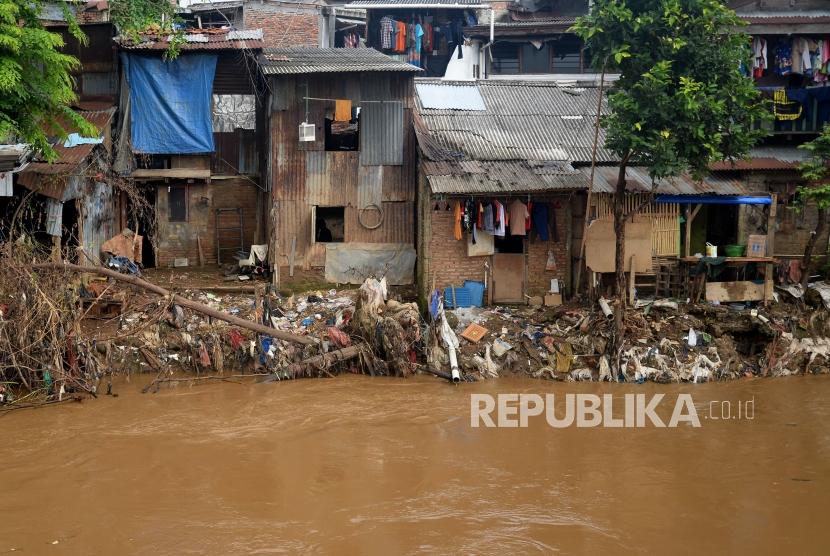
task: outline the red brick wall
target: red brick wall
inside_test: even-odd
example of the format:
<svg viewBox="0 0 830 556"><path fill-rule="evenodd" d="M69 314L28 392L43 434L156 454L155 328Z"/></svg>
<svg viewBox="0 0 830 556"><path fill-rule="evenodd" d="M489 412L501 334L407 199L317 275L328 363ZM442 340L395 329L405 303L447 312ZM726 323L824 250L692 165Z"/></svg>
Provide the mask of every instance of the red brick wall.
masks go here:
<svg viewBox="0 0 830 556"><path fill-rule="evenodd" d="M434 275L436 287L444 288L450 285L461 285L466 279L479 281L483 279L485 262L491 263L491 256L467 257L467 237L459 241L453 238L453 212L444 210L446 203L442 201L437 204L440 210L434 210L436 202L432 202L427 216L431 222L431 237L429 241L427 282L430 288ZM560 287L564 287L566 275L569 271L568 264L567 238L568 214L566 210L567 200L559 197L559 208L553 208L557 200L552 198L548 201L550 207L555 213L559 241L554 243L552 235L548 241L539 240L534 230L526 241L527 254L528 295L541 295L549 289L551 279L556 278L560 279ZM555 271L545 270L549 249L553 250L557 267Z"/></svg>
<svg viewBox="0 0 830 556"><path fill-rule="evenodd" d="M246 29L262 28L266 47L319 46L319 27L320 23L319 8L311 4L262 1L264 2L246 2L244 6L244 25Z"/></svg>
<svg viewBox="0 0 830 556"><path fill-rule="evenodd" d="M201 184L190 184L188 190L188 222L169 222L168 189L167 185L158 187L156 208L157 224L158 250L156 254L156 266L161 267L171 267L175 258L187 258L189 266L197 266L199 262L198 242L201 242L202 253L207 264L217 264L215 221L216 223L215 208L241 208L243 212L243 231L244 247L246 251L253 242L256 225L256 211L257 187L243 177L230 180L216 180L209 185ZM231 261L234 254L230 251L223 251L223 264ZM223 241L222 246L228 246L231 241Z"/></svg>

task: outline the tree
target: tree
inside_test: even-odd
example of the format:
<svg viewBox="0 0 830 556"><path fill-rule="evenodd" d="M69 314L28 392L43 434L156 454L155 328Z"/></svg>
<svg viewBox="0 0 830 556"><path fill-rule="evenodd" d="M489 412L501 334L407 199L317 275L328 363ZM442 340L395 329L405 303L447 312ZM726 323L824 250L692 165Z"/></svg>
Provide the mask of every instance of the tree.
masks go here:
<svg viewBox="0 0 830 556"><path fill-rule="evenodd" d="M813 251L818 238L824 231L826 223L826 212L830 205L830 144L830 125L825 124L822 133L815 139L799 147L810 151L810 157L798 166L802 176L808 183L798 187L797 192L801 206L805 206L810 202L815 204L817 211L817 223L805 247L802 263L802 288L806 290L811 271Z"/></svg>
<svg viewBox="0 0 830 556"><path fill-rule="evenodd" d="M624 224L630 216L624 213L626 167L630 165L645 166L653 182L689 171L695 177L702 177L714 161L744 157L763 132L753 130L753 121L765 119L767 112L752 81L740 72L739 63L749 63L749 36L735 31L743 24L734 12L717 0L595 0L589 14L578 19L572 30L584 40L597 68L607 65L609 70L618 72L621 76L607 96L611 114L601 121L606 133L606 146L620 158L614 205L616 291L617 303L611 353L617 358L622 348L624 328L623 321L625 283L624 264Z"/></svg>
<svg viewBox="0 0 830 556"><path fill-rule="evenodd" d="M177 4L168 0L111 0L108 4L112 20L115 24L122 37L133 43L140 42L142 33L164 36L168 36L170 40L164 54L164 58L168 60L175 59L180 52L182 46L185 42L182 20L177 16Z"/></svg>
<svg viewBox="0 0 830 556"><path fill-rule="evenodd" d="M45 29L39 18L44 4L44 0L0 0L0 141L16 141L28 143L47 160L54 160L56 154L50 145L49 136L65 137L67 125L75 128L84 135L95 135L96 129L69 107L77 99L73 89L74 82L70 72L79 65L78 59L60 52L63 45L62 37ZM66 3L61 3L72 35L84 42L86 38L78 26Z"/></svg>

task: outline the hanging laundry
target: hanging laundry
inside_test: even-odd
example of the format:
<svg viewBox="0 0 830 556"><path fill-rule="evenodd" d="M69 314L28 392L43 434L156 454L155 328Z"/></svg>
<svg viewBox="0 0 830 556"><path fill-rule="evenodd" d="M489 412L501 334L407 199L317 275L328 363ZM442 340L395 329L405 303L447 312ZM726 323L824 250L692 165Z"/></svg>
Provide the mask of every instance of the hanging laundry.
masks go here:
<svg viewBox="0 0 830 556"><path fill-rule="evenodd" d="M464 209L464 219L463 223L465 231L471 231L475 227L476 215L475 203L471 200L467 200L465 204Z"/></svg>
<svg viewBox="0 0 830 556"><path fill-rule="evenodd" d="M504 237L506 232L506 216L505 212L504 207L500 202L496 201L494 202L495 208L495 226L494 235L497 236Z"/></svg>
<svg viewBox="0 0 830 556"><path fill-rule="evenodd" d="M456 202L454 209L454 225L453 232L455 240L461 240L463 236L462 231L462 212L461 202Z"/></svg>
<svg viewBox="0 0 830 556"><path fill-rule="evenodd" d="M395 39L395 51L401 53L406 52L406 24L402 22L396 22L397 29L397 33Z"/></svg>
<svg viewBox="0 0 830 556"><path fill-rule="evenodd" d="M526 236L525 220L529 215L526 205L516 198L511 204L509 208L510 235Z"/></svg>
<svg viewBox="0 0 830 556"><path fill-rule="evenodd" d="M767 41L761 37L754 37L752 45L753 58L752 67L752 74L755 79L762 77L765 69L767 69Z"/></svg>
<svg viewBox="0 0 830 556"><path fill-rule="evenodd" d="M526 218L525 219L525 229L528 233L531 229L531 216L533 203L529 201L527 205L527 211L528 213Z"/></svg>
<svg viewBox="0 0 830 556"><path fill-rule="evenodd" d="M495 233L494 212L493 204L487 203L484 207L483 229L487 232L491 234Z"/></svg>
<svg viewBox="0 0 830 556"><path fill-rule="evenodd" d="M546 241L549 239L549 228L548 207L547 203L541 203L537 202L532 205L531 213L532 217L533 227L541 240Z"/></svg>
<svg viewBox="0 0 830 556"><path fill-rule="evenodd" d="M792 64L792 72L808 76L812 76L812 65L810 55L810 41L804 37L795 37L792 42L791 54Z"/></svg>
<svg viewBox="0 0 830 556"><path fill-rule="evenodd" d="M352 110L352 104L351 100L341 100L337 99L339 100L335 100L335 111L334 120L340 122L345 122L351 120Z"/></svg>
<svg viewBox="0 0 830 556"><path fill-rule="evenodd" d="M484 208L481 202L477 203L476 216L476 225L479 229L483 229L484 219Z"/></svg>
<svg viewBox="0 0 830 556"><path fill-rule="evenodd" d="M780 42L776 49L776 68L775 68L777 75L782 76L789 75L792 71L793 62L792 57L792 49L790 43L786 42Z"/></svg>
<svg viewBox="0 0 830 556"><path fill-rule="evenodd" d="M392 37L395 24L394 20L387 16L380 19L380 26L381 48L386 49L391 49L393 46Z"/></svg>
<svg viewBox="0 0 830 556"><path fill-rule="evenodd" d="M422 38L424 34L423 28L419 23L413 26L413 34L414 44L410 52L410 58L409 62L417 67L421 67L421 54Z"/></svg>

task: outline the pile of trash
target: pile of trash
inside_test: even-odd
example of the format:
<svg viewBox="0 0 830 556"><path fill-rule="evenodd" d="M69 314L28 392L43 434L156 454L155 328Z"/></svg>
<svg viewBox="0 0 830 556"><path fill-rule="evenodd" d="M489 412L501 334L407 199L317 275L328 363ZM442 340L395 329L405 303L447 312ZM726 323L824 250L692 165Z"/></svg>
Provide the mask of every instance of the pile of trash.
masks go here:
<svg viewBox="0 0 830 556"><path fill-rule="evenodd" d="M526 306L444 309L440 299L433 299L434 333L428 337L427 362L435 368L457 370L461 380L482 380L506 375L520 375L566 381L701 382L752 376L780 376L789 374L830 372L830 312L782 300L766 308L740 304L691 304L669 299L641 300L625 311L625 341L623 349L617 354L610 353L613 325L609 303L601 298L593 307L570 303L554 307ZM613 368L620 369L615 377Z"/></svg>

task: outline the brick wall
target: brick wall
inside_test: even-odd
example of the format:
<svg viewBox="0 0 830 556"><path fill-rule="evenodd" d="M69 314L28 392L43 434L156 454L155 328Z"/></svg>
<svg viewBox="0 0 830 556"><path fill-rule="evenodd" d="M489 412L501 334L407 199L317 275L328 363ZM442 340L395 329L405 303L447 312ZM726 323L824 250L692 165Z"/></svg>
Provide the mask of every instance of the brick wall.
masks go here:
<svg viewBox="0 0 830 556"><path fill-rule="evenodd" d="M796 172L755 172L745 176L748 189L754 192L769 192L776 193L778 202L776 214L775 256L799 256L803 254L807 242L817 223L817 209L812 203L804 207L796 207L794 203L795 188L802 182ZM741 207L739 219L739 243L746 243L746 237L750 234L765 234L767 219L766 207L747 205ZM828 243L828 227L822 235L818 238L814 252L816 256L823 255L826 251Z"/></svg>
<svg viewBox="0 0 830 556"><path fill-rule="evenodd" d="M268 1L256 2L245 2L244 9L244 26L248 29L262 28L265 42L267 47L309 46L314 47L319 45L320 23L319 7L313 4Z"/></svg>
<svg viewBox="0 0 830 556"><path fill-rule="evenodd" d="M438 202L439 210L435 210L435 202L430 203L429 214L431 225L431 237L429 241L427 283L430 288L434 275L436 288L444 288L450 285L461 285L466 280L483 280L485 263L493 264L490 256L467 257L467 235L461 240L455 240L453 234L453 210L445 211L446 202ZM527 258L528 295L541 295L549 289L551 279L558 278L563 288L566 276L569 271L567 241L569 224L566 199L559 199L559 208L554 208L557 199L549 199L550 212L554 212L559 242L554 242L552 235L547 242L538 238L535 231L531 231L529 238L526 242ZM548 257L548 250L552 250L556 261L556 270L550 271L545 269Z"/></svg>
<svg viewBox="0 0 830 556"><path fill-rule="evenodd" d="M216 180L209 185L203 184L188 184L188 218L186 222L169 222L168 186L158 186L156 211L157 221L158 250L156 254L156 266L161 267L171 267L176 258L187 258L190 266L197 266L199 262L199 240L206 264L216 264L217 260L216 246L215 208L241 208L243 212L243 237L245 250L253 241L256 225L256 213L257 187L243 178L229 180ZM226 257L232 257L232 251L223 251L223 265ZM230 238L221 244L225 246L232 244Z"/></svg>

